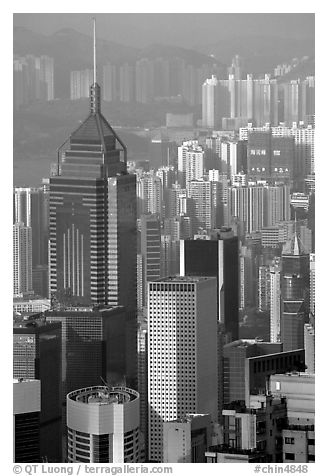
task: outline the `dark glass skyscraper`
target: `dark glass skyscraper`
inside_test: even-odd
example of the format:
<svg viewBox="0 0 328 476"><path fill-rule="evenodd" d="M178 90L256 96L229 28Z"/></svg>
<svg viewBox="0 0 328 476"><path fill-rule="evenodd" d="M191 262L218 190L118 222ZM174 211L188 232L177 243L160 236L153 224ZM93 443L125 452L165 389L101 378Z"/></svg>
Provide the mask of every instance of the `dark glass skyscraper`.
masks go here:
<svg viewBox="0 0 328 476"><path fill-rule="evenodd" d="M136 362L136 265L137 257L136 206L136 188L135 175L127 174L127 152L125 146L101 113L100 88L96 81L95 38L94 36L94 81L90 89L90 114L59 150L57 175L50 178L50 296L60 304L71 306L86 306L121 305L125 306L129 317L128 352L131 365ZM130 369L135 376L137 369Z"/></svg>
<svg viewBox="0 0 328 476"><path fill-rule="evenodd" d="M309 254L304 252L299 239L295 233L293 239L287 242L282 252L281 292L282 305L281 316L281 339L284 351L300 349L304 349L304 324L308 322L309 302Z"/></svg>
<svg viewBox="0 0 328 476"><path fill-rule="evenodd" d="M181 241L180 256L180 274L183 276L213 276L217 278L217 289L218 297L217 304L218 320L224 325L225 331L229 336L229 340L237 340L239 333L239 312L238 308L239 304L239 250L238 237L234 236L231 228L222 228L219 230L215 230L211 235L210 239L190 240Z"/></svg>
<svg viewBox="0 0 328 476"><path fill-rule="evenodd" d="M40 439L40 452L41 458L45 459L49 462L60 462L62 454L61 451L61 408L60 399L61 377L61 324L56 322L52 323L48 322L37 313L28 319L23 319L20 317L15 317L13 328L13 351L14 355L13 368L13 377L17 379L40 379L41 386Z"/></svg>

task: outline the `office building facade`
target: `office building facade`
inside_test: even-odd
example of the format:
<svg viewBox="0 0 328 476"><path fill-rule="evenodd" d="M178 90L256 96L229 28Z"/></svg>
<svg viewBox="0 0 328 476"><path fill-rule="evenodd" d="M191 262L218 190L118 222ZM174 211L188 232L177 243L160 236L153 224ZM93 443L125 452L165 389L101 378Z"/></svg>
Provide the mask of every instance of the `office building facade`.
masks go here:
<svg viewBox="0 0 328 476"><path fill-rule="evenodd" d="M149 283L148 310L149 329L148 336L148 389L149 415L149 461L163 461L163 422L170 421L183 417L188 413L210 413L212 421L217 421L217 395L218 389L217 370L217 288L215 278L185 276L185 277L176 276L167 278Z"/></svg>

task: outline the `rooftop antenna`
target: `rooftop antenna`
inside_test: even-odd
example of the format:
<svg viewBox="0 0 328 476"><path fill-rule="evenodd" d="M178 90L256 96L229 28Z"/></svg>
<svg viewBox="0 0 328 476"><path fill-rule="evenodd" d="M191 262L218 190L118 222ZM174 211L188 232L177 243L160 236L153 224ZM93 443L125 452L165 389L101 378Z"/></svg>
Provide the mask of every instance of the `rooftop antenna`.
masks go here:
<svg viewBox="0 0 328 476"><path fill-rule="evenodd" d="M96 84L96 20L94 16L93 19L93 83Z"/></svg>
<svg viewBox="0 0 328 476"><path fill-rule="evenodd" d="M91 113L94 114L100 113L100 87L97 83L96 70L97 69L96 64L96 20L93 16L93 83L90 87L90 96L91 104L90 102L91 109Z"/></svg>

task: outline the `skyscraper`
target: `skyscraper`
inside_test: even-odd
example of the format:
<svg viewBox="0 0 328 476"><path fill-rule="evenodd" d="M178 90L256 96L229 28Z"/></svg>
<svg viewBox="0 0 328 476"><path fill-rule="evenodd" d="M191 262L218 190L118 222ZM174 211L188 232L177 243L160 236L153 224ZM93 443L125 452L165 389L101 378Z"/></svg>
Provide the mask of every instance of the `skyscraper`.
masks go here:
<svg viewBox="0 0 328 476"><path fill-rule="evenodd" d="M281 262L282 266L281 277L281 297L282 301L281 324L281 340L283 344L284 351L304 348L304 324L308 322L309 278L309 255L303 251L300 241L295 231L293 238L286 243L282 252Z"/></svg>
<svg viewBox="0 0 328 476"><path fill-rule="evenodd" d="M13 409L14 423L13 427L14 433L14 461L18 463L36 463L40 462L40 420L41 396L40 381L32 379L24 379L20 378L13 381Z"/></svg>
<svg viewBox="0 0 328 476"><path fill-rule="evenodd" d="M45 459L49 462L61 462L61 415L62 417L60 396L61 388L61 350L62 346L61 337L61 324L57 322L49 323L39 315L35 315L24 321L21 317L16 317L14 321L13 336L13 350L14 354L13 371L13 377L17 379L39 379L41 386L41 405L40 420L39 424L40 428L40 452L41 458Z"/></svg>
<svg viewBox="0 0 328 476"><path fill-rule="evenodd" d="M111 463L140 462L139 424L139 408L140 398L138 392L126 387L93 386L86 388L81 388L71 392L67 396L68 457L68 463L82 462L89 463Z"/></svg>
<svg viewBox="0 0 328 476"><path fill-rule="evenodd" d="M189 240L181 241L180 248L180 276L212 276L217 278L217 313L218 320L225 326L225 332L229 334L232 341L238 339L239 317L238 318L239 295L239 249L238 238L234 236L232 230L227 228L214 231L211 235L209 240Z"/></svg>
<svg viewBox="0 0 328 476"><path fill-rule="evenodd" d="M67 305L108 305L113 306L124 305L128 313L131 327L128 349L132 363L136 361L136 218L136 203L135 176L127 173L127 151L123 143L101 113L100 87L97 82L96 73L96 42L94 25L94 60L93 83L90 88L90 114L70 136L58 153L58 174L50 178L50 291L53 297Z"/></svg>
<svg viewBox="0 0 328 476"><path fill-rule="evenodd" d="M59 310L50 310L45 313L46 321L52 323L61 323L62 331L62 348L61 357L62 379L62 399L64 403L68 392L81 388L99 384L102 379L113 384L122 384L126 377L131 381L131 370L128 375L127 365L134 367L134 362L128 362L128 354L126 335L126 315L123 307L95 309L85 307L81 308L76 307Z"/></svg>
<svg viewBox="0 0 328 476"><path fill-rule="evenodd" d="M13 294L27 293L32 291L32 230L30 226L26 226L22 223L15 223L13 226Z"/></svg>
<svg viewBox="0 0 328 476"><path fill-rule="evenodd" d="M218 369L217 364L217 319L216 300L217 288L215 278L185 276L185 277L176 276L149 282L148 311L149 326L148 341L148 387L149 417L149 461L163 462L163 422L183 417L188 413L210 413L212 421L217 422Z"/></svg>
<svg viewBox="0 0 328 476"><path fill-rule="evenodd" d="M142 260L143 274L142 285L143 283L143 305L146 306L147 302L147 282L157 279L161 276L161 239L160 222L157 215L141 215L141 231L140 235Z"/></svg>

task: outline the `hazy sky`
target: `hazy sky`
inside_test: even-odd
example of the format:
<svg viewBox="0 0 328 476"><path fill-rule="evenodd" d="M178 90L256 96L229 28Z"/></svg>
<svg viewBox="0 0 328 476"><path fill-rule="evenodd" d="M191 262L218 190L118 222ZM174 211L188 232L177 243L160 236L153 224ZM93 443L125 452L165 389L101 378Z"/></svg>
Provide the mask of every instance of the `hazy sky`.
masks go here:
<svg viewBox="0 0 328 476"><path fill-rule="evenodd" d="M185 13L102 13L14 13L14 26L23 26L36 32L50 34L62 28L70 27L87 34L91 34L91 17L95 16L97 20L97 36L124 44L144 47L152 43L173 44L186 47L217 42L220 37L252 35L264 35L303 39L314 37L314 14L308 13Z"/></svg>

